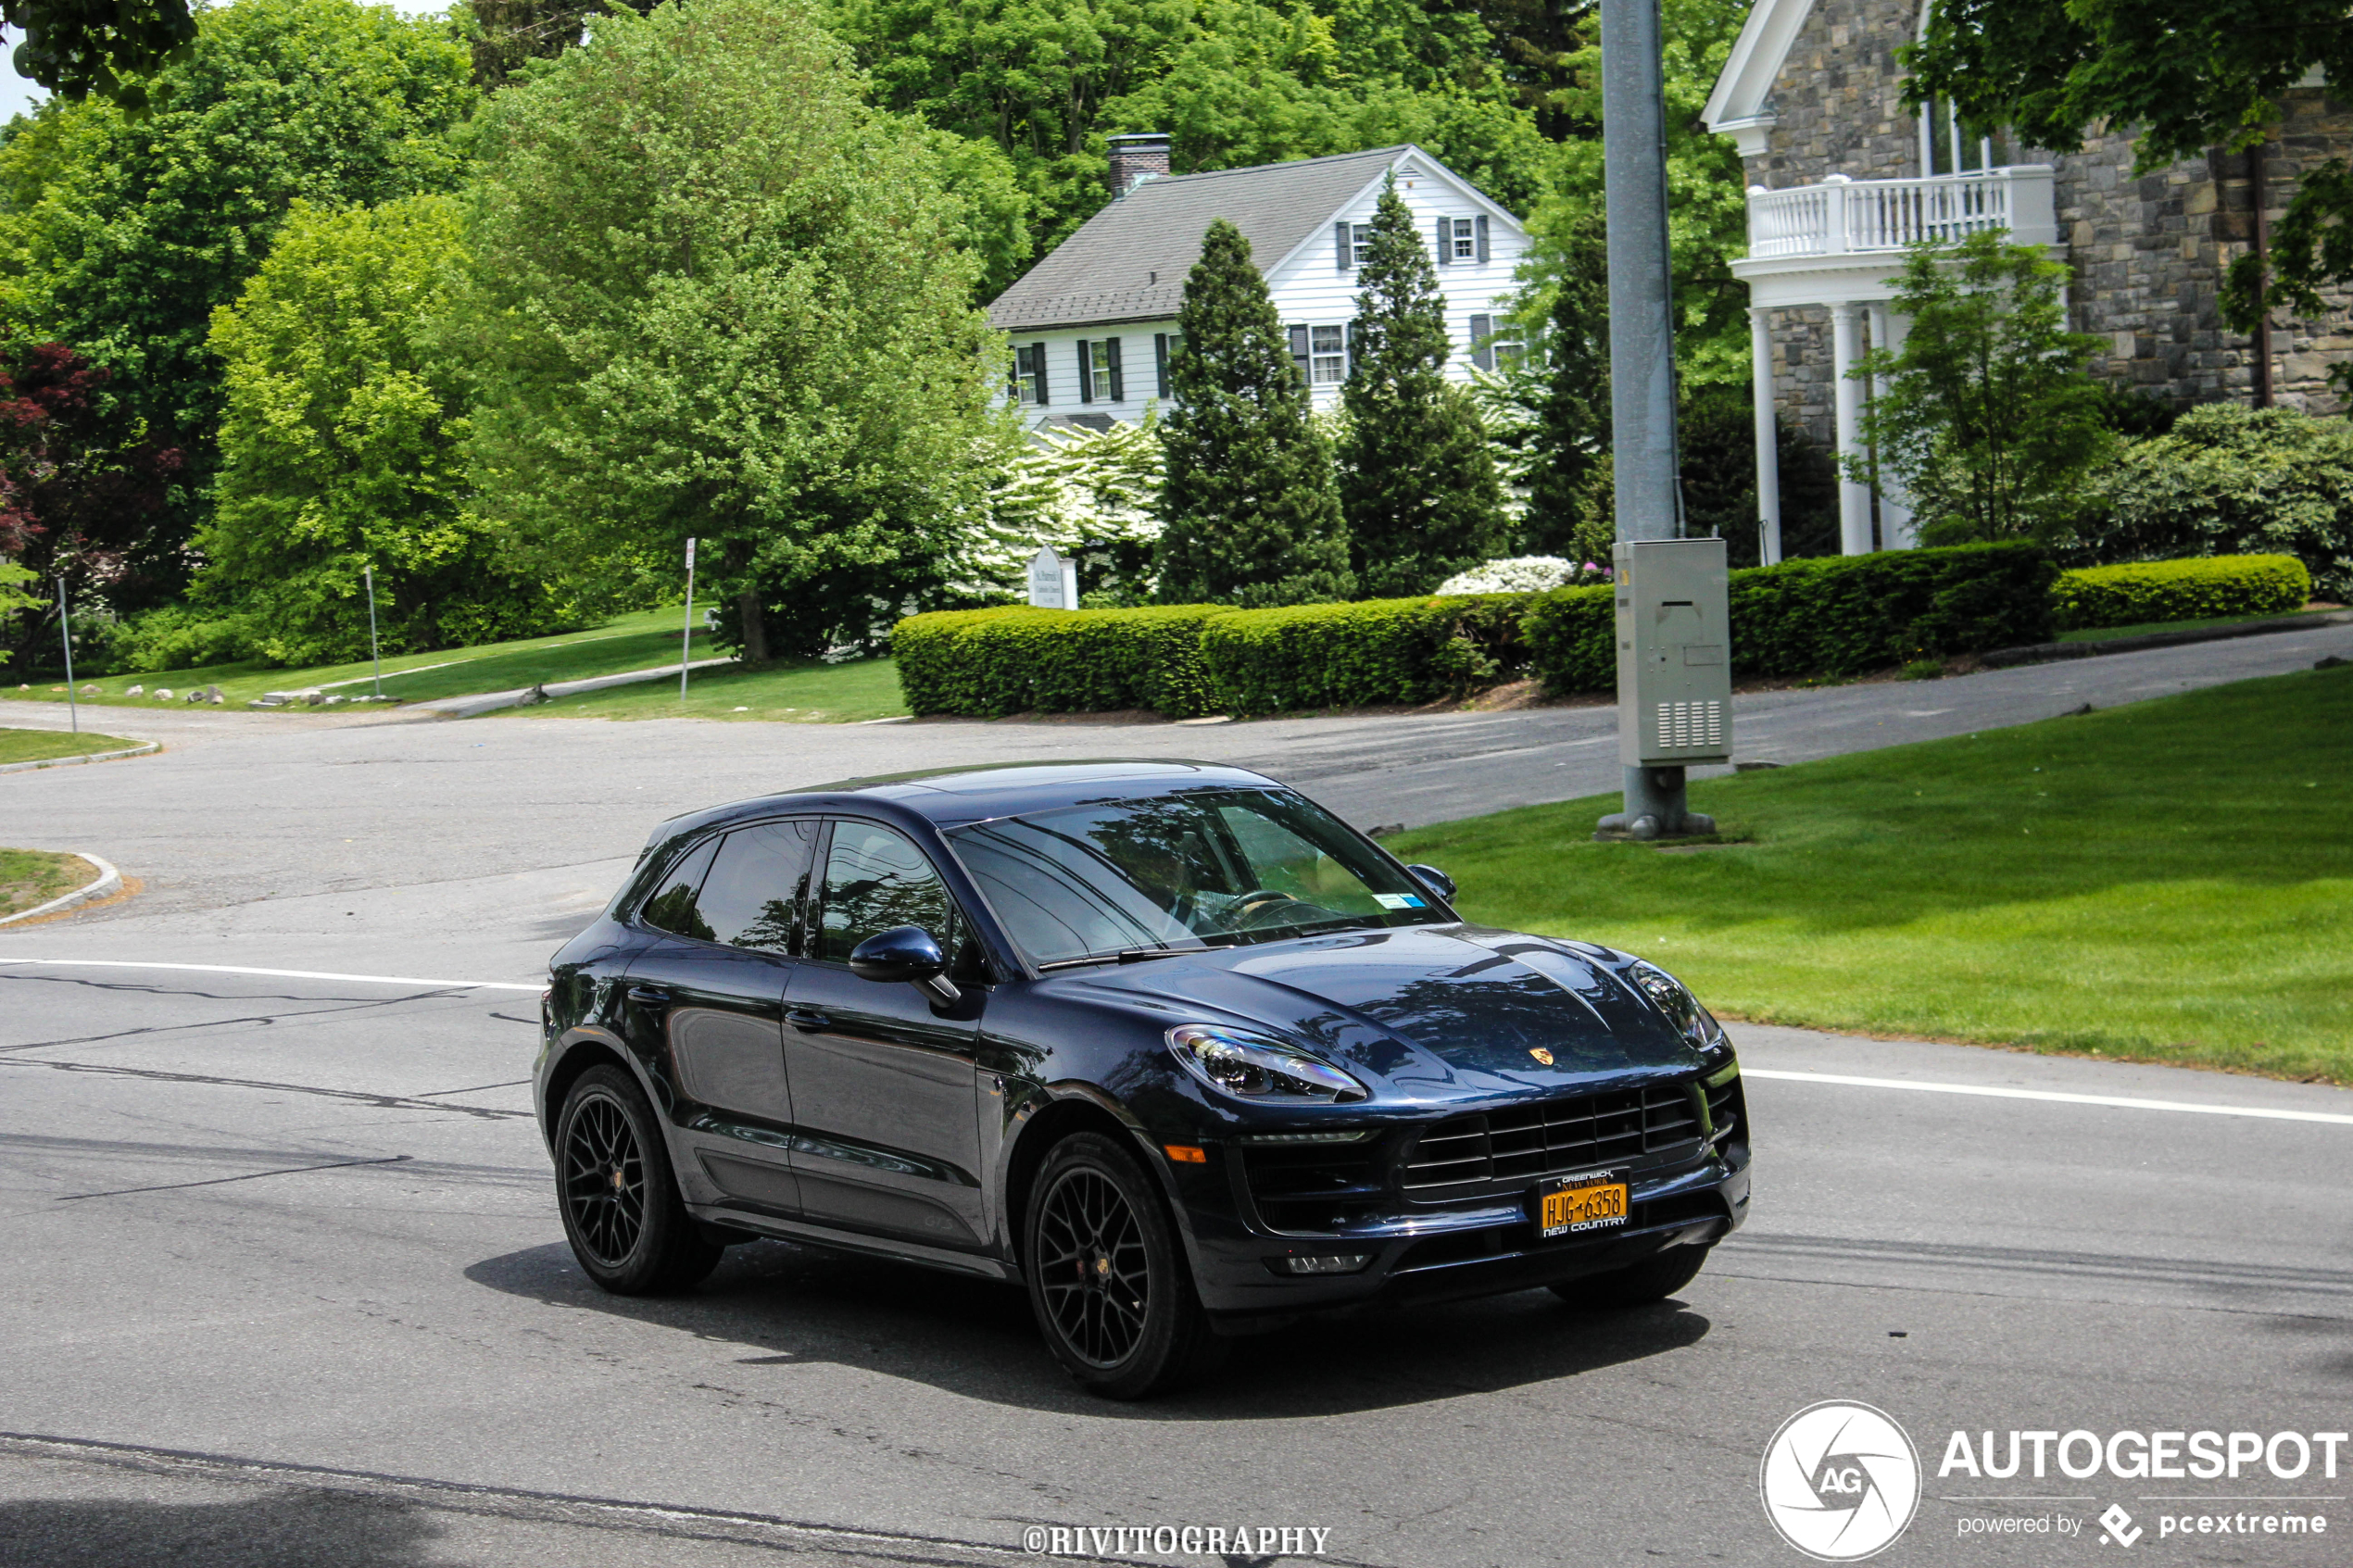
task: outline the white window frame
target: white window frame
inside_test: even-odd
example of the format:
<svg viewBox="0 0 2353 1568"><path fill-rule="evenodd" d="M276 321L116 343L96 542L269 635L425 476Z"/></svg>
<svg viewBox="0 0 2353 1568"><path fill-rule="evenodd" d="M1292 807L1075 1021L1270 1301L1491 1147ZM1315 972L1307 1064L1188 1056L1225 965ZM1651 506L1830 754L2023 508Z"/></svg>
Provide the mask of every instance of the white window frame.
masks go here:
<svg viewBox="0 0 2353 1568"><path fill-rule="evenodd" d="M1351 223L1351 270L1363 268L1370 260L1372 224L1368 222Z"/></svg>
<svg viewBox="0 0 2353 1568"><path fill-rule="evenodd" d="M1015 346L1015 402L1026 406L1042 406L1043 399L1038 395L1040 351L1035 345L1021 345Z"/></svg>
<svg viewBox="0 0 2353 1568"><path fill-rule="evenodd" d="M1920 164L1922 177L1954 176L1969 173L1982 173L1996 166L1997 145L1992 135L1977 137L1975 164L1964 168L1963 157L1966 145L1957 107L1948 99L1937 96L1922 107L1918 116ZM1919 37L1925 39L1929 22L1929 5L1923 4L1916 30Z"/></svg>
<svg viewBox="0 0 2353 1568"><path fill-rule="evenodd" d="M1107 403L1114 401L1112 391L1112 377L1103 340L1087 340L1084 345L1086 362L1082 368L1090 395L1089 401Z"/></svg>
<svg viewBox="0 0 2353 1568"><path fill-rule="evenodd" d="M1450 260L1457 262L1477 261L1476 222L1473 218L1454 218L1450 220Z"/></svg>
<svg viewBox="0 0 2353 1568"><path fill-rule="evenodd" d="M1345 325L1314 325L1309 326L1310 341L1310 386L1337 385L1346 381L1348 369Z"/></svg>

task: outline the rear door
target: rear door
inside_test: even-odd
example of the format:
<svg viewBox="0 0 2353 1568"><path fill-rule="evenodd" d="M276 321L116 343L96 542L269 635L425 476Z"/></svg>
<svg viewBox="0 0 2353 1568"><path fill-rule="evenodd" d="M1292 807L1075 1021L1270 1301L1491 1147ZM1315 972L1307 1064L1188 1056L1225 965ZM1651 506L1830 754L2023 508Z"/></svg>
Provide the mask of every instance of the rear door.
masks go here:
<svg viewBox="0 0 2353 1568"><path fill-rule="evenodd" d="M788 1152L794 1110L782 1047L783 1012L793 980L819 822L812 819L786 819L737 827L689 852L639 917L661 934L630 967L624 985L635 1033L656 1042L682 1100L695 1103L683 1121L673 1116L683 1145L679 1176L691 1202L722 1202L785 1215L799 1211L799 1198Z"/></svg>
<svg viewBox="0 0 2353 1568"><path fill-rule="evenodd" d="M879 824L838 818L831 822L808 948L785 1014L785 1047L798 1127L793 1152L804 1213L812 1221L951 1248L978 1248L988 1233L980 1181L976 994L948 1017L912 985L862 981L846 965L856 944L883 930L913 923L931 932L947 953L957 954L966 935L963 918L925 855L905 835Z"/></svg>

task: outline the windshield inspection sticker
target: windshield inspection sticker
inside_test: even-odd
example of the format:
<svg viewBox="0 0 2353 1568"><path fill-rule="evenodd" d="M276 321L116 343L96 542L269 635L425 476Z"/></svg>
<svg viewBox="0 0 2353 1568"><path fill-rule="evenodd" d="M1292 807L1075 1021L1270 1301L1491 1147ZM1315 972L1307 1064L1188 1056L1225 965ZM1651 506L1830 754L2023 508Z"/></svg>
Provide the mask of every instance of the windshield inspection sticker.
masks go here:
<svg viewBox="0 0 2353 1568"><path fill-rule="evenodd" d="M1426 907L1425 901L1417 896L1390 894L1374 894L1374 898L1382 908L1390 909L1419 909Z"/></svg>

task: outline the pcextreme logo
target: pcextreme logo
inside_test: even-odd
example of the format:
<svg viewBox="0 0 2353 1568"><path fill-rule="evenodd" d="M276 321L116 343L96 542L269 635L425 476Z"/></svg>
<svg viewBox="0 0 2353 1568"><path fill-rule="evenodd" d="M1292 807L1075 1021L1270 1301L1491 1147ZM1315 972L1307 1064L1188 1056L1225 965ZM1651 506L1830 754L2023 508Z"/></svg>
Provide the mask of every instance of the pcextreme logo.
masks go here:
<svg viewBox="0 0 2353 1568"><path fill-rule="evenodd" d="M1767 1447L1760 1468L1760 1496L1768 1520L1792 1548L1818 1562L1847 1562L1870 1557L1895 1541L1912 1521L1920 1498L1921 1464L1908 1436L1889 1415L1866 1404L1831 1400L1811 1405L1785 1421Z"/></svg>

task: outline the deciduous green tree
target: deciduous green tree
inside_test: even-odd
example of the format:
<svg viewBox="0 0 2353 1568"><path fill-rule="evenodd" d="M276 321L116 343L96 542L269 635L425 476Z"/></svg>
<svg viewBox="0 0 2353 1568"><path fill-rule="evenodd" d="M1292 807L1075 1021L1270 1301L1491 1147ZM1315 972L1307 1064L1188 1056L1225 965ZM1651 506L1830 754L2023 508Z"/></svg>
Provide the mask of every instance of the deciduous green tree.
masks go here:
<svg viewBox="0 0 2353 1568"><path fill-rule="evenodd" d="M1202 257L1189 274L1178 318L1182 340L1170 364L1175 407L1165 420L1166 476L1163 490L1158 594L1163 602L1227 602L1254 607L1343 600L1354 593L1328 445L1310 415L1308 395L1290 357L1283 330L1241 232L1221 218L1206 232Z"/></svg>
<svg viewBox="0 0 2353 1568"><path fill-rule="evenodd" d="M958 521L976 508L989 468L982 450L1000 429L989 400L1003 378L1002 346L969 301L979 263L954 242L967 212L945 185L930 132L872 107L843 47L796 0L698 0L593 18L590 39L488 100L467 232L472 261L447 342L473 369L478 396L468 450L483 511L512 529L523 559L594 589L600 560L703 541L703 583L733 601L733 638L753 660L857 635L937 576Z"/></svg>
<svg viewBox="0 0 2353 1568"><path fill-rule="evenodd" d="M195 584L199 600L233 612L248 655L287 664L363 658L370 644L362 570L373 568L380 630L386 649L424 649L543 633L560 618L545 590L501 569L491 531L469 512L459 445L467 425L459 374L424 339L461 257L459 204L447 196L416 196L371 208L293 207L271 256L234 304L217 312L210 343L227 369L217 508L196 542L207 563Z"/></svg>
<svg viewBox="0 0 2353 1568"><path fill-rule="evenodd" d="M1443 377L1448 346L1443 298L1437 292L1436 270L1415 219L1390 180L1377 203L1349 340L1351 368L1341 394L1346 419L1339 451L1339 490L1360 591L1378 597L1427 593L1445 579L1501 552L1504 540L1503 493L1478 415L1466 394Z"/></svg>
<svg viewBox="0 0 2353 1568"><path fill-rule="evenodd" d="M203 14L193 51L160 70L170 96L151 113L134 116L100 98L50 105L12 127L0 154L0 317L27 337L67 341L111 373L110 393L157 433L186 448L192 495L200 494L214 469L213 434L221 408L221 364L206 347L213 310L233 300L259 265L292 204L371 204L457 185L463 161L450 136L474 100L465 51L446 24L336 0L243 0ZM170 557L202 512L194 503L170 509L157 522L157 556Z"/></svg>
<svg viewBox="0 0 2353 1568"><path fill-rule="evenodd" d="M1902 483L1926 543L1953 544L2027 536L2048 539L2067 536L2091 497L2091 481L2117 445L2103 418L2103 398L2086 368L2101 339L2067 331L2059 292L2068 271L2033 247L2007 245L1996 232L1981 232L1950 248L1925 244L1911 250L1891 308L1912 321L1901 348L1867 354L1851 374L1884 383L1863 421L1864 448L1844 458L1851 479L1870 483L1869 452Z"/></svg>
<svg viewBox="0 0 2353 1568"><path fill-rule="evenodd" d="M1591 558L1599 475L1610 448L1610 393L1605 228L1599 211L1587 208L1567 220L1555 236L1557 265L1550 280L1553 297L1549 320L1536 342L1548 371L1529 480L1529 497L1521 543L1530 550Z"/></svg>

